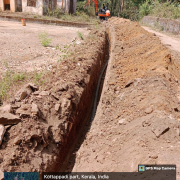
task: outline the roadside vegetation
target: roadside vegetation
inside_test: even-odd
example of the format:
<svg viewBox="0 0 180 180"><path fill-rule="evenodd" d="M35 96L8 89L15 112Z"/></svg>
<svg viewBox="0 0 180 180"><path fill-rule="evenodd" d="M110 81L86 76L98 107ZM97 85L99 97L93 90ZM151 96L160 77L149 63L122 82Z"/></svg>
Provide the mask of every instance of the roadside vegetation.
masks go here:
<svg viewBox="0 0 180 180"><path fill-rule="evenodd" d="M6 61L5 63L4 63L7 70L6 71L2 76L2 78L0 80L0 104L1 106L1 102L5 99L6 99L7 95L8 92L10 87L15 83L18 83L26 79L27 77L25 72L17 73L16 73L9 69L8 64Z"/></svg>
<svg viewBox="0 0 180 180"><path fill-rule="evenodd" d="M108 3L108 9L109 7L111 13L109 14L112 16L116 16L125 18L129 19L133 21L138 21L144 17L144 16L149 15L164 18L176 19L180 18L180 0L172 0L168 1L164 0L130 0L132 1L126 0L98 0L99 6L101 9L104 2ZM97 21L95 14L95 7L93 2L91 1L88 7L86 9L85 6L88 0L78 0L77 3L76 14L70 15L64 14L61 9L62 16L61 14L61 17L57 11L57 10L48 14L53 16L60 17L64 20L73 21L71 20L80 21L91 22L96 23Z"/></svg>
<svg viewBox="0 0 180 180"><path fill-rule="evenodd" d="M110 15L112 16L116 16L125 18L129 19L133 21L138 21L145 16L148 15L159 17L174 19L176 19L180 18L180 0L172 0L168 1L164 0L130 0L132 1L126 0L107 0L108 1L105 1L109 3ZM77 12L83 12L83 10L86 14L88 13L87 9L85 12L83 9L84 4L85 6L86 1L87 0L83 1L80 1L76 4L78 4L77 8ZM95 12L94 4L92 1L90 7L92 8L90 12ZM105 2L102 0L98 0L99 4L99 7L103 7L101 2Z"/></svg>
<svg viewBox="0 0 180 180"><path fill-rule="evenodd" d="M52 17L67 21L74 22L85 22L95 24L99 21L98 20L95 15L95 11L94 6L90 6L86 8L85 7L86 2L84 0L83 2L79 1L78 3L77 1L77 6L76 13L74 14L69 14L65 13L65 10L61 8L58 8L53 11L49 11L49 9L47 12L43 18L49 19L47 18Z"/></svg>
<svg viewBox="0 0 180 180"><path fill-rule="evenodd" d="M22 86L23 83L31 81L32 82L37 85L43 85L47 80L44 78L47 73L45 71L37 72L35 69L33 73L21 72L15 72L11 70L8 66L8 62L6 61L5 60L4 65L6 68L6 72L2 74L1 78L0 79L0 107L2 104L2 102L8 98L10 94L9 90L18 90L19 85L20 86Z"/></svg>
<svg viewBox="0 0 180 180"><path fill-rule="evenodd" d="M42 32L38 34L40 42L41 42L42 46L46 47L49 46L50 46L52 40L53 39L48 37L48 33L46 32Z"/></svg>
<svg viewBox="0 0 180 180"><path fill-rule="evenodd" d="M150 0L146 0L146 2L145 2L140 6L139 10L140 18L145 17L143 16L149 15L161 18L177 19L180 18L180 8L178 3L172 2L165 2L165 3L157 1L158 0L154 1Z"/></svg>

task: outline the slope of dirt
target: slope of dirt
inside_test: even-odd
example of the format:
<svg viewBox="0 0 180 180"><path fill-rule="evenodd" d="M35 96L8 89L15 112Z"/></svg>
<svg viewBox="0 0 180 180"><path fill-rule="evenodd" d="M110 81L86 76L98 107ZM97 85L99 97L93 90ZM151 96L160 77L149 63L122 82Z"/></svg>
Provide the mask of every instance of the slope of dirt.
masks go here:
<svg viewBox="0 0 180 180"><path fill-rule="evenodd" d="M112 18L108 20L107 26L111 44L111 51L110 58L104 85L98 109L90 130L87 134L86 138L77 152L71 171L78 171L83 172L90 171L100 171L104 172L109 171L127 172L138 171L138 164L176 164L178 177L180 174L180 131L179 127L180 109L180 97L179 78L175 76L173 68L178 72L179 64L174 65L175 60L171 55L169 50L163 45L157 37L140 27L138 23L116 18Z"/></svg>
<svg viewBox="0 0 180 180"><path fill-rule="evenodd" d="M101 32L94 30L85 41L74 50L74 56L71 56L66 60L56 64L58 68L53 68L51 76L51 81L46 84L43 91L39 89L32 84L27 85L18 92L14 98L8 100L11 106L11 113L20 117L21 121L17 124L9 126L0 116L1 123L3 122L6 126L6 130L0 150L0 168L2 172L7 171L28 172L35 171L39 172L46 171L60 171L63 167L63 163L81 127L90 113L98 77L102 67L106 60L107 44L108 46L105 36L105 31L101 29ZM6 105L0 108L0 115L3 116L11 116Z"/></svg>

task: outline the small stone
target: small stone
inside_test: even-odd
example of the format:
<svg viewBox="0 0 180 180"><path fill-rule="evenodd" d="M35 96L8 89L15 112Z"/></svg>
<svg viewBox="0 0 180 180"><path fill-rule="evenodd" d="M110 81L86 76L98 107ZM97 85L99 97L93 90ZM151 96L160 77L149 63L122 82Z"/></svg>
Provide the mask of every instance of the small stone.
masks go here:
<svg viewBox="0 0 180 180"><path fill-rule="evenodd" d="M38 87L35 85L31 83L29 83L25 86L28 87L29 87L34 91L38 90Z"/></svg>
<svg viewBox="0 0 180 180"><path fill-rule="evenodd" d="M37 105L34 103L32 103L31 112L36 115L40 114L39 113L39 110Z"/></svg>
<svg viewBox="0 0 180 180"><path fill-rule="evenodd" d="M14 140L14 144L17 145L19 145L20 144L22 140L18 137L17 136Z"/></svg>
<svg viewBox="0 0 180 180"><path fill-rule="evenodd" d="M78 45L82 43L80 41L76 41L76 45L77 43Z"/></svg>
<svg viewBox="0 0 180 180"><path fill-rule="evenodd" d="M60 85L57 89L57 91L67 91L69 87L67 84L64 84Z"/></svg>
<svg viewBox="0 0 180 180"><path fill-rule="evenodd" d="M156 136L158 138L165 132L166 132L170 129L168 125L164 124L165 125L157 126L152 127L152 131Z"/></svg>
<svg viewBox="0 0 180 180"><path fill-rule="evenodd" d="M67 70L68 70L68 66L63 66L62 69Z"/></svg>
<svg viewBox="0 0 180 180"><path fill-rule="evenodd" d="M20 114L22 116L26 115L30 115L31 114L30 109L31 109L31 105L29 104L22 104L21 107L16 110L16 114Z"/></svg>
<svg viewBox="0 0 180 180"><path fill-rule="evenodd" d="M71 95L70 94L66 94L65 96L67 99L71 99Z"/></svg>
<svg viewBox="0 0 180 180"><path fill-rule="evenodd" d="M24 99L28 96L34 91L37 90L37 87L30 83L27 84L21 89L16 93L15 98L16 101L20 101Z"/></svg>
<svg viewBox="0 0 180 180"><path fill-rule="evenodd" d="M71 108L71 101L65 98L64 97L61 104L62 112L63 114L66 110L70 110Z"/></svg>
<svg viewBox="0 0 180 180"><path fill-rule="evenodd" d="M11 113L12 112L12 108L10 104L7 104L7 105L0 107L0 112L4 112L2 113L6 112Z"/></svg>
<svg viewBox="0 0 180 180"><path fill-rule="evenodd" d="M42 98L42 96L38 95L37 98Z"/></svg>
<svg viewBox="0 0 180 180"><path fill-rule="evenodd" d="M40 91L36 91L32 94L36 95L39 95Z"/></svg>
<svg viewBox="0 0 180 180"><path fill-rule="evenodd" d="M120 119L122 120L118 120L120 121L118 122L120 125L125 124L125 119Z"/></svg>
<svg viewBox="0 0 180 180"><path fill-rule="evenodd" d="M26 98L27 96L27 91L25 90L23 91L22 91L18 100L19 101L20 101ZM16 100L17 100L17 99L16 98Z"/></svg>
<svg viewBox="0 0 180 180"><path fill-rule="evenodd" d="M149 158L156 159L159 157L156 155L153 156L149 156Z"/></svg>
<svg viewBox="0 0 180 180"><path fill-rule="evenodd" d="M39 95L42 96L48 96L50 94L49 91L42 91L42 93L41 91Z"/></svg>
<svg viewBox="0 0 180 180"><path fill-rule="evenodd" d="M12 124L16 124L20 122L21 120L19 117L10 113L1 113L0 116L0 124L7 125Z"/></svg>
<svg viewBox="0 0 180 180"><path fill-rule="evenodd" d="M149 114L153 112L153 109L154 108L150 107L146 109L145 112L147 114Z"/></svg>
<svg viewBox="0 0 180 180"><path fill-rule="evenodd" d="M61 104L55 104L55 110L58 111L59 111L60 105Z"/></svg>
<svg viewBox="0 0 180 180"><path fill-rule="evenodd" d="M130 85L134 83L134 79L133 81L132 79L128 81L124 87L126 88L130 86Z"/></svg>
<svg viewBox="0 0 180 180"><path fill-rule="evenodd" d="M57 93L51 92L51 95L57 100L59 100L59 95L55 94Z"/></svg>
<svg viewBox="0 0 180 180"><path fill-rule="evenodd" d="M2 141L6 130L4 126L0 124L0 146L2 143Z"/></svg>
<svg viewBox="0 0 180 180"><path fill-rule="evenodd" d="M45 105L43 106L44 110L48 111L50 108L48 105Z"/></svg>

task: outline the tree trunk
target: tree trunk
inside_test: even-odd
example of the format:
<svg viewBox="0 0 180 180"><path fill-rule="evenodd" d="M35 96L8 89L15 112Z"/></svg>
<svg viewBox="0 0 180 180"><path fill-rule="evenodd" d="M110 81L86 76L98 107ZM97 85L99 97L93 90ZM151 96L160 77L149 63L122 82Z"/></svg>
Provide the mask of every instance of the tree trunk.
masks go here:
<svg viewBox="0 0 180 180"><path fill-rule="evenodd" d="M123 11L124 5L124 0L122 0L121 7L121 13Z"/></svg>
<svg viewBox="0 0 180 180"><path fill-rule="evenodd" d="M118 16L119 18L121 11L121 0L119 0L119 5Z"/></svg>
<svg viewBox="0 0 180 180"><path fill-rule="evenodd" d="M113 10L114 4L114 0L112 0L111 10L111 14L114 15Z"/></svg>
<svg viewBox="0 0 180 180"><path fill-rule="evenodd" d="M70 1L69 14L73 14L73 0L70 0Z"/></svg>

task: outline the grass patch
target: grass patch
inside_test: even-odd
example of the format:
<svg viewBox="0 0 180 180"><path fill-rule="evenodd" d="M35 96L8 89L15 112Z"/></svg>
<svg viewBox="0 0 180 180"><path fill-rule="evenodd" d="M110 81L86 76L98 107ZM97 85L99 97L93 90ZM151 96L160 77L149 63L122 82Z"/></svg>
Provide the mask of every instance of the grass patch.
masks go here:
<svg viewBox="0 0 180 180"><path fill-rule="evenodd" d="M84 40L84 38L82 33L78 31L77 33L79 38L82 40Z"/></svg>
<svg viewBox="0 0 180 180"><path fill-rule="evenodd" d="M25 79L26 79L26 75L23 71L22 73L18 73L13 75L12 78L13 82L22 81Z"/></svg>
<svg viewBox="0 0 180 180"><path fill-rule="evenodd" d="M42 85L46 82L45 75L47 73L43 72L45 71L37 72L37 70L34 70L34 73L33 78L34 84L38 85Z"/></svg>
<svg viewBox="0 0 180 180"><path fill-rule="evenodd" d="M39 38L40 41L43 46L46 47L50 45L51 44L52 38L48 38L48 33L46 32L42 32L38 34Z"/></svg>
<svg viewBox="0 0 180 180"><path fill-rule="evenodd" d="M68 57L72 55L72 50L69 50L69 49L71 46L71 44L67 45L65 45L63 49L60 49L61 54L62 53L59 57L60 57L57 62L63 61L64 60Z"/></svg>
<svg viewBox="0 0 180 180"><path fill-rule="evenodd" d="M1 102L8 97L7 96L7 95L10 88L13 84L17 83L26 79L27 78L26 73L15 73L12 71L8 69L3 75L1 80L0 81L0 100Z"/></svg>

